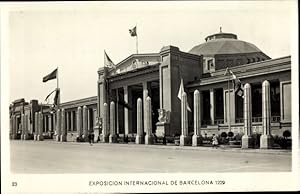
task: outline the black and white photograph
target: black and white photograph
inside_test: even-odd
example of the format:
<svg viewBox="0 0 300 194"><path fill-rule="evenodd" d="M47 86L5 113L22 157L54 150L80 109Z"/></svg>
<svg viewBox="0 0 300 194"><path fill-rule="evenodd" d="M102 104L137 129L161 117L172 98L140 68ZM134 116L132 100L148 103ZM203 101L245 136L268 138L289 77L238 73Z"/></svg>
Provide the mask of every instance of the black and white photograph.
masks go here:
<svg viewBox="0 0 300 194"><path fill-rule="evenodd" d="M77 2L12 2L0 3L1 36L1 190L5 193L18 193L63 192L73 193L208 192L233 191L295 191L300 189L299 140L299 85L298 34L298 2L294 0L280 1L125 1Z"/></svg>

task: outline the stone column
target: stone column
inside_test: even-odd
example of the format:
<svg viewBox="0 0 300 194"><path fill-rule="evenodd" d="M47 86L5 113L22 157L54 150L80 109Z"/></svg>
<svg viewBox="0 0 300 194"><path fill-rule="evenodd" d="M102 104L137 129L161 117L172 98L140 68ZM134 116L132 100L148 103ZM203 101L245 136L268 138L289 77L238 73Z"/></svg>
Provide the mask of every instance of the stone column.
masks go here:
<svg viewBox="0 0 300 194"><path fill-rule="evenodd" d="M187 145L189 144L188 129L188 120L187 103L187 96L185 92L182 94L181 103L181 128L180 145L183 146Z"/></svg>
<svg viewBox="0 0 300 194"><path fill-rule="evenodd" d="M43 119L44 119L44 132L48 132L49 130L47 123L49 115L45 115Z"/></svg>
<svg viewBox="0 0 300 194"><path fill-rule="evenodd" d="M88 141L88 109L86 105L84 106L83 107L83 122L82 120L83 124L83 135L84 141Z"/></svg>
<svg viewBox="0 0 300 194"><path fill-rule="evenodd" d="M43 141L44 140L43 135L43 116L42 112L39 112L39 127L37 139L39 141Z"/></svg>
<svg viewBox="0 0 300 194"><path fill-rule="evenodd" d="M29 135L28 135L30 127L29 115L25 115L24 120L25 118L25 128L24 132L23 137L24 140L28 140L29 139Z"/></svg>
<svg viewBox="0 0 300 194"><path fill-rule="evenodd" d="M195 90L194 93L194 134L192 138L192 146L197 146L202 144L202 140L200 131L201 129L201 109L200 104L201 106L200 96L200 92L197 90Z"/></svg>
<svg viewBox="0 0 300 194"><path fill-rule="evenodd" d="M143 118L144 118L143 120L145 121L146 119L146 113L147 115L146 110L147 112L146 107L147 106L146 103L148 102L146 102L148 95L149 97L150 83L146 82L144 82L142 83L143 87ZM144 122L144 125L143 123L144 128L144 132L146 132L146 122Z"/></svg>
<svg viewBox="0 0 300 194"><path fill-rule="evenodd" d="M13 116L11 116L10 119L10 134L11 134L10 138L13 139Z"/></svg>
<svg viewBox="0 0 300 194"><path fill-rule="evenodd" d="M35 112L35 129L34 136L34 140L38 140L37 139L39 131L39 113L37 112Z"/></svg>
<svg viewBox="0 0 300 194"><path fill-rule="evenodd" d="M117 101L115 105L116 107L116 133L119 134L119 103L118 103L120 99L119 98L119 91L117 87L115 90L116 93L116 97Z"/></svg>
<svg viewBox="0 0 300 194"><path fill-rule="evenodd" d="M91 108L87 108L87 129L88 135L91 128L91 117L92 117L90 109Z"/></svg>
<svg viewBox="0 0 300 194"><path fill-rule="evenodd" d="M59 108L57 111L57 115L56 119L57 117L56 122L56 141L60 141L61 135L61 122L62 120L61 115L61 111Z"/></svg>
<svg viewBox="0 0 300 194"><path fill-rule="evenodd" d="M143 142L144 135L143 124L143 117L142 106L142 102L141 98L138 98L137 103L137 131L136 140L136 144L142 144Z"/></svg>
<svg viewBox="0 0 300 194"><path fill-rule="evenodd" d="M269 81L265 80L262 84L262 117L263 129L263 133L260 138L260 148L264 148L267 149L272 147L271 127L271 120L270 122L271 116L271 106L270 89L270 85Z"/></svg>
<svg viewBox="0 0 300 194"><path fill-rule="evenodd" d="M65 114L66 116L65 111L65 109L62 109L61 114L61 134L60 141L62 142L66 142L66 138L67 132L66 125Z"/></svg>
<svg viewBox="0 0 300 194"><path fill-rule="evenodd" d="M112 101L110 105L110 128L109 143L116 143L117 141L116 131L115 124L115 103Z"/></svg>
<svg viewBox="0 0 300 194"><path fill-rule="evenodd" d="M52 115L53 121L52 128L52 132L55 132L56 134L56 115L54 112Z"/></svg>
<svg viewBox="0 0 300 194"><path fill-rule="evenodd" d="M14 115L12 115L12 139L16 139L16 130L17 132L16 127L16 116Z"/></svg>
<svg viewBox="0 0 300 194"><path fill-rule="evenodd" d="M129 111L128 108L124 107L124 120L125 136L126 140L128 135L131 131L128 131L132 129L132 111ZM124 86L124 102L130 105L131 107L132 103L132 97L131 90L128 86Z"/></svg>
<svg viewBox="0 0 300 194"><path fill-rule="evenodd" d="M248 148L252 147L252 136L251 138L252 132L252 108L251 85L248 83L246 83L244 87L244 134L242 137L242 148Z"/></svg>
<svg viewBox="0 0 300 194"><path fill-rule="evenodd" d="M70 116L71 120L70 125L70 130L73 131L74 131L74 111L71 111L70 113L71 115Z"/></svg>
<svg viewBox="0 0 300 194"><path fill-rule="evenodd" d="M22 126L21 131L22 131L21 134L21 140L25 139L24 138L26 124L25 121L25 115L23 114L21 114L21 128Z"/></svg>
<svg viewBox="0 0 300 194"><path fill-rule="evenodd" d="M69 113L71 112L67 111L65 112L66 114L66 131L70 131L70 118Z"/></svg>
<svg viewBox="0 0 300 194"><path fill-rule="evenodd" d="M48 128L49 132L53 132L52 131L52 116L51 113L48 117ZM50 134L51 133L49 133L49 134Z"/></svg>
<svg viewBox="0 0 300 194"><path fill-rule="evenodd" d="M109 142L108 133L109 135L108 126L108 107L107 103L104 103L103 108L103 115L102 128L101 141L105 143Z"/></svg>
<svg viewBox="0 0 300 194"><path fill-rule="evenodd" d="M210 89L210 111L211 125L214 125L215 121L215 102L214 93L214 89Z"/></svg>
<svg viewBox="0 0 300 194"><path fill-rule="evenodd" d="M146 99L146 107L145 105L146 112L144 123L146 123L145 129L146 133L145 140L145 144L154 144L154 137L152 133L152 113L151 98L148 96Z"/></svg>
<svg viewBox="0 0 300 194"><path fill-rule="evenodd" d="M81 138L82 136L82 108L80 107L78 107L77 112L77 138Z"/></svg>

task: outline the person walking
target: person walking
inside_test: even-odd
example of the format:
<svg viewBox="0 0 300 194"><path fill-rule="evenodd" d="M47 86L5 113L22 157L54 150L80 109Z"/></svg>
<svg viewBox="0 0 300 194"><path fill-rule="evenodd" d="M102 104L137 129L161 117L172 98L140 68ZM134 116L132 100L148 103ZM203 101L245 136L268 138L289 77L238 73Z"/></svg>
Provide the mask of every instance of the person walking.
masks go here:
<svg viewBox="0 0 300 194"><path fill-rule="evenodd" d="M88 136L90 145L92 146L94 142L94 130L91 128L89 131L89 135Z"/></svg>
<svg viewBox="0 0 300 194"><path fill-rule="evenodd" d="M214 149L216 146L216 150L218 146L218 140L216 136L215 135L214 133L212 139L212 145Z"/></svg>

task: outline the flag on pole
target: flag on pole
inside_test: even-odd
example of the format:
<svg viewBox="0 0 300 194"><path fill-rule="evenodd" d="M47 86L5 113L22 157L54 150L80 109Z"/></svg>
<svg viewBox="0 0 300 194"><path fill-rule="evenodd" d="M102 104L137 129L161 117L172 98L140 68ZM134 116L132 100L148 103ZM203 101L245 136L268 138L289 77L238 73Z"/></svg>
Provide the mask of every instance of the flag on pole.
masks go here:
<svg viewBox="0 0 300 194"><path fill-rule="evenodd" d="M56 89L54 90L50 93L49 93L45 99L46 102L48 99L57 89Z"/></svg>
<svg viewBox="0 0 300 194"><path fill-rule="evenodd" d="M129 32L132 37L137 36L136 25L134 28L130 29L129 28Z"/></svg>
<svg viewBox="0 0 300 194"><path fill-rule="evenodd" d="M232 76L234 86L234 90L237 95L243 97L244 97L244 92L243 87L241 82L234 73L230 70L229 71L229 72Z"/></svg>
<svg viewBox="0 0 300 194"><path fill-rule="evenodd" d="M57 77L57 68L49 74L44 77L43 78L43 82L46 82L50 80L58 78Z"/></svg>
<svg viewBox="0 0 300 194"><path fill-rule="evenodd" d="M116 68L116 66L109 57L105 51L104 49L104 66L111 68Z"/></svg>
<svg viewBox="0 0 300 194"><path fill-rule="evenodd" d="M180 89L179 87L178 96L177 96L181 101L181 97L184 92L184 89L183 80L181 77ZM187 110L190 112L192 112L190 107L189 106L188 101L187 104Z"/></svg>
<svg viewBox="0 0 300 194"><path fill-rule="evenodd" d="M54 106L56 106L58 105L58 101L60 90L58 89L56 89L56 93L54 99L54 104L53 102Z"/></svg>

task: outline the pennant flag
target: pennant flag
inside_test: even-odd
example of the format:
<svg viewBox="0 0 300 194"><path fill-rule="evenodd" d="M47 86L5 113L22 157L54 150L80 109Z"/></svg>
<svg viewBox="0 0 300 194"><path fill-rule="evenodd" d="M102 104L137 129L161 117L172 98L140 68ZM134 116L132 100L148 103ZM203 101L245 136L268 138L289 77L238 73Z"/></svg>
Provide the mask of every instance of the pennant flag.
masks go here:
<svg viewBox="0 0 300 194"><path fill-rule="evenodd" d="M44 77L43 78L43 82L46 82L50 80L58 78L57 77L57 67L54 71Z"/></svg>
<svg viewBox="0 0 300 194"><path fill-rule="evenodd" d="M54 105L57 106L58 104L58 99L60 91L59 89L56 89L56 93L54 99Z"/></svg>
<svg viewBox="0 0 300 194"><path fill-rule="evenodd" d="M104 49L104 66L111 68L116 68L116 66L109 57L105 51Z"/></svg>
<svg viewBox="0 0 300 194"><path fill-rule="evenodd" d="M178 97L181 101L181 97L184 92L184 89L183 80L181 77L181 82L178 94L177 98ZM187 110L190 112L192 112L190 107L189 106L188 101L187 104Z"/></svg>
<svg viewBox="0 0 300 194"><path fill-rule="evenodd" d="M234 86L234 90L237 95L243 97L244 97L244 92L243 87L241 82L234 73L230 70L229 71L232 76Z"/></svg>
<svg viewBox="0 0 300 194"><path fill-rule="evenodd" d="M129 32L132 37L137 36L136 27L137 26L133 27L135 28L129 29Z"/></svg>
<svg viewBox="0 0 300 194"><path fill-rule="evenodd" d="M49 93L45 99L46 102L50 96L56 91L56 89L54 90L50 93Z"/></svg>

